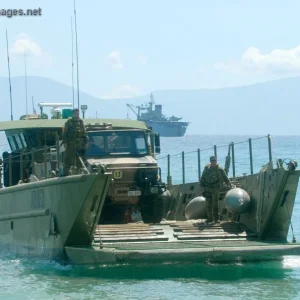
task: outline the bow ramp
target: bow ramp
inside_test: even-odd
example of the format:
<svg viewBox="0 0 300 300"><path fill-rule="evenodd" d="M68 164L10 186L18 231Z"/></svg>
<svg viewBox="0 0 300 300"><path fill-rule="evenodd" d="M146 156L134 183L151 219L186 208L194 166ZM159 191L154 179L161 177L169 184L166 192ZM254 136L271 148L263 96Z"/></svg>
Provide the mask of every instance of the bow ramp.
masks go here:
<svg viewBox="0 0 300 300"><path fill-rule="evenodd" d="M86 248L78 247L67 247L65 248L69 261L74 264L92 264L96 263L103 264L171 262L205 262L214 261L218 262L267 260L278 259L285 255L295 255L300 254L300 244L279 243L263 242L259 240L258 236L241 223L229 222L221 222L220 224L206 225L199 221L166 221L159 224L148 224L140 223L116 225L98 225L95 231L94 240L91 247Z"/></svg>

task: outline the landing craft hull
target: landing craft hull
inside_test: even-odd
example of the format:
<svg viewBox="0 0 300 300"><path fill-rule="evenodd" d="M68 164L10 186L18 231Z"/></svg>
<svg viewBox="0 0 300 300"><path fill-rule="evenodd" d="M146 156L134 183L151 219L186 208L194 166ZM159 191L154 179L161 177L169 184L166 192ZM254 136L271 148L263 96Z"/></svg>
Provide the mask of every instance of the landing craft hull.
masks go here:
<svg viewBox="0 0 300 300"><path fill-rule="evenodd" d="M109 184L110 175L96 175L78 175L44 180L32 183L20 184L15 186L0 190L0 247L10 253L42 258L59 260L63 259L64 251L65 246L89 245L91 241L94 230L99 218L106 195Z"/></svg>

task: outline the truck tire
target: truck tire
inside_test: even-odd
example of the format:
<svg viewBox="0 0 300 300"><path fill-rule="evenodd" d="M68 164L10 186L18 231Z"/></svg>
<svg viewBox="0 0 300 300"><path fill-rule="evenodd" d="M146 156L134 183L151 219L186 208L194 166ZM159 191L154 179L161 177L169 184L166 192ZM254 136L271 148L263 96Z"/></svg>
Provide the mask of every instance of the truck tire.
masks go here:
<svg viewBox="0 0 300 300"><path fill-rule="evenodd" d="M162 197L158 196L154 196L150 195L152 196L144 196L141 200L140 207L142 219L144 223L160 223L163 217L163 201Z"/></svg>

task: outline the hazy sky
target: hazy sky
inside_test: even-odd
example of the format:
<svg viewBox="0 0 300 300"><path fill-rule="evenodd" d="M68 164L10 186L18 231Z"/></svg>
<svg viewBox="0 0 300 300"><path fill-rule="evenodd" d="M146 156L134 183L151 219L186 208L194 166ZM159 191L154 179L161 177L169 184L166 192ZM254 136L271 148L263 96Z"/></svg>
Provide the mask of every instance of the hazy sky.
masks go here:
<svg viewBox="0 0 300 300"><path fill-rule="evenodd" d="M300 1L258 0L245 1L181 0L96 0L90 1L76 0L79 53L79 69L80 89L97 97L125 97L149 93L153 90L214 88L241 85L300 74ZM41 9L41 16L0 16L0 76L8 76L7 66L5 28L8 32L12 76L24 75L24 48L27 53L27 74L47 77L69 85L72 85L71 60L71 15L74 21L73 1L43 0L1 0L0 9Z"/></svg>

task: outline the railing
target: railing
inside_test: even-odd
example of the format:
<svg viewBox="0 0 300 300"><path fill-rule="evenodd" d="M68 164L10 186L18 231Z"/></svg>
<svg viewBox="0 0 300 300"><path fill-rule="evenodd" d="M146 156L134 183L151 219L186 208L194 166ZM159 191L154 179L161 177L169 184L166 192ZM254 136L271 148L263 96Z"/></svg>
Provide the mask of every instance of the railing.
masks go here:
<svg viewBox="0 0 300 300"><path fill-rule="evenodd" d="M0 188L3 188L2 179L3 166L8 167L9 179L8 177L9 186L13 186L13 164L19 163L20 172L19 177L19 181L26 182L29 178L32 175L36 176L38 180L47 179L51 177L50 172L53 171L57 172L60 168L61 158L61 154L59 151L59 141L57 141L55 146L45 146L39 149L32 149L31 151L21 150L16 154L8 153L7 158L1 159L0 170ZM24 173L25 169L31 169L30 175L28 172L28 178L24 178Z"/></svg>
<svg viewBox="0 0 300 300"><path fill-rule="evenodd" d="M253 173L261 168L262 164L266 164L268 161L272 161L271 135L253 138L238 142L232 142L218 146L214 145L203 149L199 148L194 151L182 151L181 153L171 154L158 158L158 163L161 168L161 179L169 185L199 181L202 173L202 166L207 164L211 155L216 156L221 166L224 158L225 164L225 169L229 177L236 177L237 174L244 175L248 172ZM8 157L2 161L7 164L9 169L9 186L12 186L12 181L13 163L20 163L20 180L24 181L24 175L23 173L25 164L28 164L28 156L31 163L31 174L37 176L39 180L49 178L49 171L60 169L61 157L59 150L59 140L55 146L45 146L40 149L27 152L22 151L17 155L8 154ZM256 147L260 148L267 147L267 156L261 157L261 152L255 154L253 144L259 142ZM37 166L41 171L42 163L44 176L37 175ZM0 165L0 185L2 188L2 169ZM37 165L36 160L37 155L41 158L37 159L42 162ZM53 149L55 149L56 154L53 153ZM256 165L259 169L255 170ZM42 156L39 152L43 152ZM19 157L19 161L15 159ZM244 163L248 159L248 163Z"/></svg>
<svg viewBox="0 0 300 300"><path fill-rule="evenodd" d="M225 164L224 168L229 177L235 178L237 174L246 175L247 173L254 174L255 171L259 171L262 165L272 161L272 150L271 135L253 138L238 142L232 142L218 146L214 145L203 149L199 148L194 151L183 151L177 154L169 154L165 156L157 158L159 164L162 170L162 180L169 185L200 181L202 170L202 166L209 163L209 157L213 155L217 157L220 166L225 158ZM267 156L261 156L262 152L255 153L253 146L257 142L258 149L267 148L264 152ZM259 169L255 170L257 166ZM255 165L255 159L257 163Z"/></svg>

